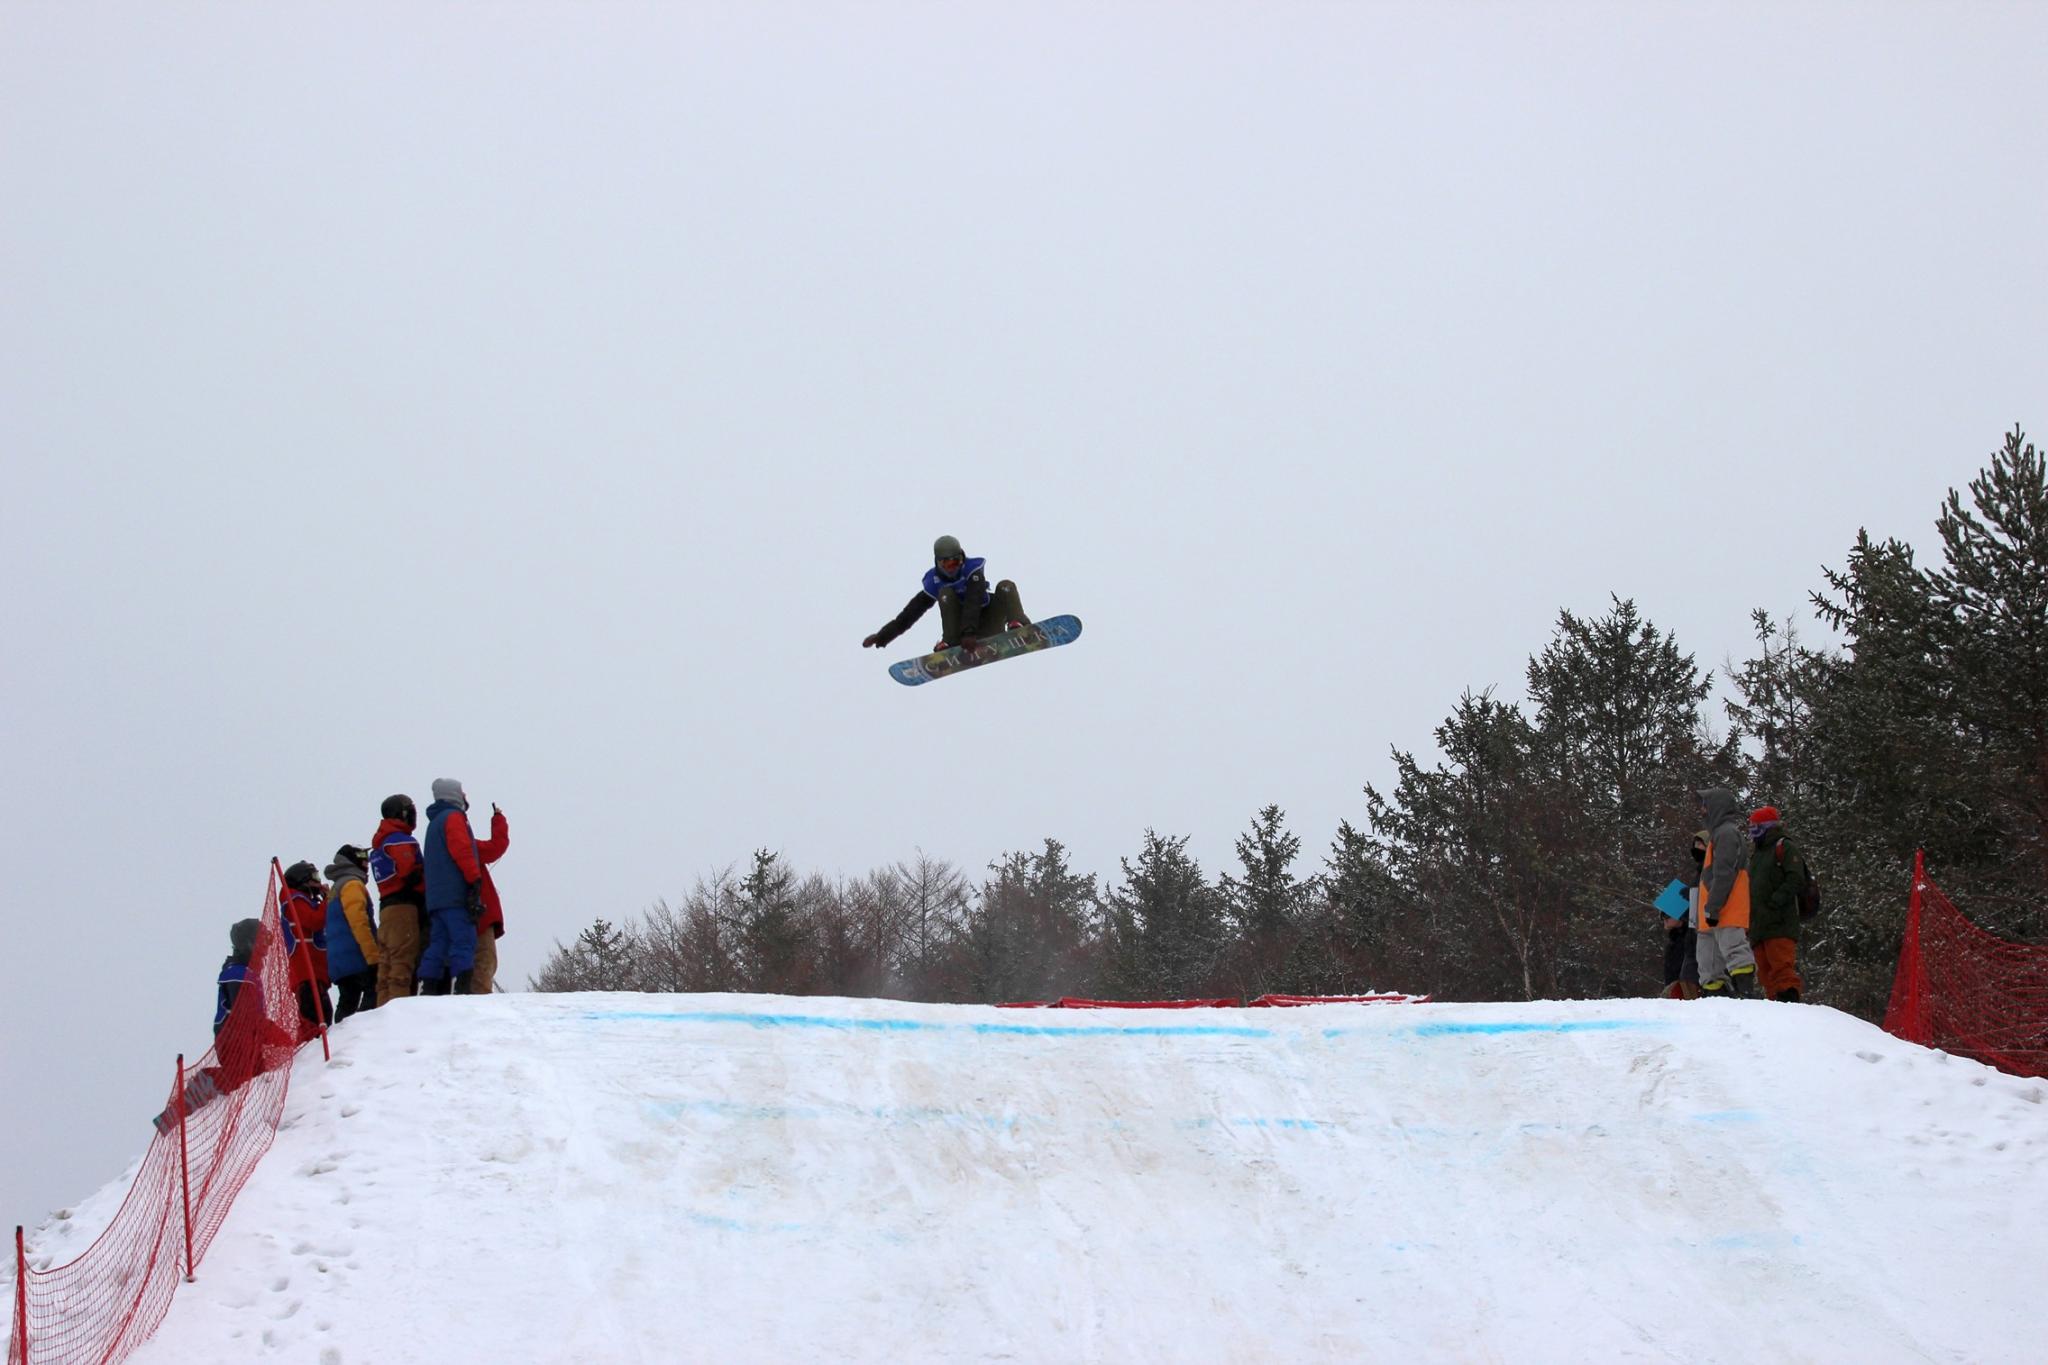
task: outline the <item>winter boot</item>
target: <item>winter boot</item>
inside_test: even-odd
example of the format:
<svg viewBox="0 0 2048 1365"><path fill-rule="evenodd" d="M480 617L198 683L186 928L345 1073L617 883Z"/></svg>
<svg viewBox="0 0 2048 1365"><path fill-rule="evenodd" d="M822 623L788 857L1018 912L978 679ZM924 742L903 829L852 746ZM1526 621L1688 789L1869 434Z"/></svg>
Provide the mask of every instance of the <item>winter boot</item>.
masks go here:
<svg viewBox="0 0 2048 1365"><path fill-rule="evenodd" d="M1758 993L1755 968L1751 966L1733 968L1730 973L1729 984L1730 990L1736 998L1755 998Z"/></svg>
<svg viewBox="0 0 2048 1365"><path fill-rule="evenodd" d="M423 996L440 996L449 994L449 982L446 977L421 980L419 984L419 994Z"/></svg>
<svg viewBox="0 0 2048 1365"><path fill-rule="evenodd" d="M1778 1001L1788 1003L1801 1003L1801 994L1798 988L1794 987L1783 990L1774 998Z"/></svg>
<svg viewBox="0 0 2048 1365"><path fill-rule="evenodd" d="M473 969L465 969L457 973L454 979L451 993L457 995L467 995L472 993Z"/></svg>
<svg viewBox="0 0 2048 1365"><path fill-rule="evenodd" d="M1729 983L1725 980L1716 980L1702 983L1700 988L1701 992L1701 998L1714 999L1725 999L1730 997Z"/></svg>

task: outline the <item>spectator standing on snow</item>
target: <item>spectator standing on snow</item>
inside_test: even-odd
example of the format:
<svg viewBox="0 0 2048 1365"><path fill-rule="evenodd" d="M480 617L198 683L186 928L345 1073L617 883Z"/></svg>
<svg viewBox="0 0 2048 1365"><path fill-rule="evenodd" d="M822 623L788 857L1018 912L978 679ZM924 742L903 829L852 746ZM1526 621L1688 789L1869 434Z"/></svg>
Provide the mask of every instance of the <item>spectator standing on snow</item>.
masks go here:
<svg viewBox="0 0 2048 1365"><path fill-rule="evenodd" d="M429 826L421 851L425 869L427 940L418 971L421 995L468 994L472 985L482 899L483 864L467 817L468 799L459 781L441 777L432 783L433 801L427 811Z"/></svg>
<svg viewBox="0 0 2048 1365"><path fill-rule="evenodd" d="M299 861L286 870L279 896L280 919L288 962L288 981L298 1000L301 1017L316 1029L332 1019L332 1003L328 995L329 977L324 941L326 892L312 863Z"/></svg>
<svg viewBox="0 0 2048 1365"><path fill-rule="evenodd" d="M481 872L480 883L481 910L477 920L477 930L470 993L488 995L493 989L497 964L496 940L504 935L504 919L501 903L490 869L509 847L509 831L505 816L494 803L492 807L491 836L476 845Z"/></svg>
<svg viewBox="0 0 2048 1365"><path fill-rule="evenodd" d="M1690 912L1683 916L1665 919L1664 998L1693 999L1700 995L1696 931L1693 926L1694 915ZM1693 836L1690 864L1680 875L1679 881L1691 891L1695 902L1707 845L1707 831L1701 830Z"/></svg>
<svg viewBox="0 0 2048 1365"><path fill-rule="evenodd" d="M380 957L375 915L366 883L369 852L357 846L342 845L324 873L332 885L327 905L325 937L330 975L339 993L334 1018L336 1023L361 1010L374 1009L378 1003L377 976Z"/></svg>
<svg viewBox="0 0 2048 1365"><path fill-rule="evenodd" d="M249 978L252 958L261 923L255 919L244 919L232 924L230 931L230 954L223 964L217 980L216 1013L212 1032L218 1037L230 1016L242 986Z"/></svg>
<svg viewBox="0 0 2048 1365"><path fill-rule="evenodd" d="M1797 952L1800 929L1800 895L1809 877L1803 854L1783 835L1778 809L1763 805L1750 814L1749 827L1754 847L1749 866L1752 913L1748 934L1757 962L1766 998L1793 1003L1801 1001L1802 982L1797 969Z"/></svg>
<svg viewBox="0 0 2048 1365"><path fill-rule="evenodd" d="M1746 816L1730 790L1714 787L1698 793L1706 819L1708 838L1702 865L1696 924L1700 985L1703 997L1752 996L1756 993L1756 966L1747 933L1751 918L1750 856L1753 850Z"/></svg>
<svg viewBox="0 0 2048 1365"><path fill-rule="evenodd" d="M414 836L418 820L417 809L411 797L396 793L382 802L382 818L372 842L370 871L375 878L380 902L378 996L381 1002L411 996L424 939L425 873L420 847Z"/></svg>

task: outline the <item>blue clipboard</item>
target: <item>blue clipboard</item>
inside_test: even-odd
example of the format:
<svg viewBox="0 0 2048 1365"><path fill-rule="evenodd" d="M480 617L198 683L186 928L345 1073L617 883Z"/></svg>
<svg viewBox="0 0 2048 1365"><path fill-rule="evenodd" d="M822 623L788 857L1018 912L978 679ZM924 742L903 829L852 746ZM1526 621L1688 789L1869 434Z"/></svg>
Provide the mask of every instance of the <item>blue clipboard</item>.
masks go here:
<svg viewBox="0 0 2048 1365"><path fill-rule="evenodd" d="M1652 903L1667 917L1673 919L1683 919L1691 908L1691 892L1680 880L1673 878Z"/></svg>

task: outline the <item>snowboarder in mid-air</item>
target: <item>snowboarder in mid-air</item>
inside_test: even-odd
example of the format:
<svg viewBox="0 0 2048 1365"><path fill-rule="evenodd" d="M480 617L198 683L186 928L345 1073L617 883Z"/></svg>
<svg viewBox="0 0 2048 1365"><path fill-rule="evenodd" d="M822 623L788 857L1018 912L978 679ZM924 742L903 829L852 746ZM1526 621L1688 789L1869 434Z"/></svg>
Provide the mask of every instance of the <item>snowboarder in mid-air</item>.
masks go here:
<svg viewBox="0 0 2048 1365"><path fill-rule="evenodd" d="M933 544L934 567L925 574L921 589L894 619L862 641L863 647L883 648L908 630L936 602L940 608L943 636L933 652L964 645L969 647L985 638L1031 624L1022 609L1017 588L1011 580L1001 580L991 589L986 579L983 559L966 557L958 539L946 534Z"/></svg>

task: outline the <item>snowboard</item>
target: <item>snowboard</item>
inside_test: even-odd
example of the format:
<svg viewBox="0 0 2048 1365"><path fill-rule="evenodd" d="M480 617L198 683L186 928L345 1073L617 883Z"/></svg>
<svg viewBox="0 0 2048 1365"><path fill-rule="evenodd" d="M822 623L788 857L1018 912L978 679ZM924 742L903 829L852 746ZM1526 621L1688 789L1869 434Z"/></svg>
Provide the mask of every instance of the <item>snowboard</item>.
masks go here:
<svg viewBox="0 0 2048 1365"><path fill-rule="evenodd" d="M951 648L890 665L889 673L898 682L908 686L916 686L953 674L1011 658L1071 643L1082 633L1082 622L1075 616L1063 615L1048 618L977 641L971 645Z"/></svg>

